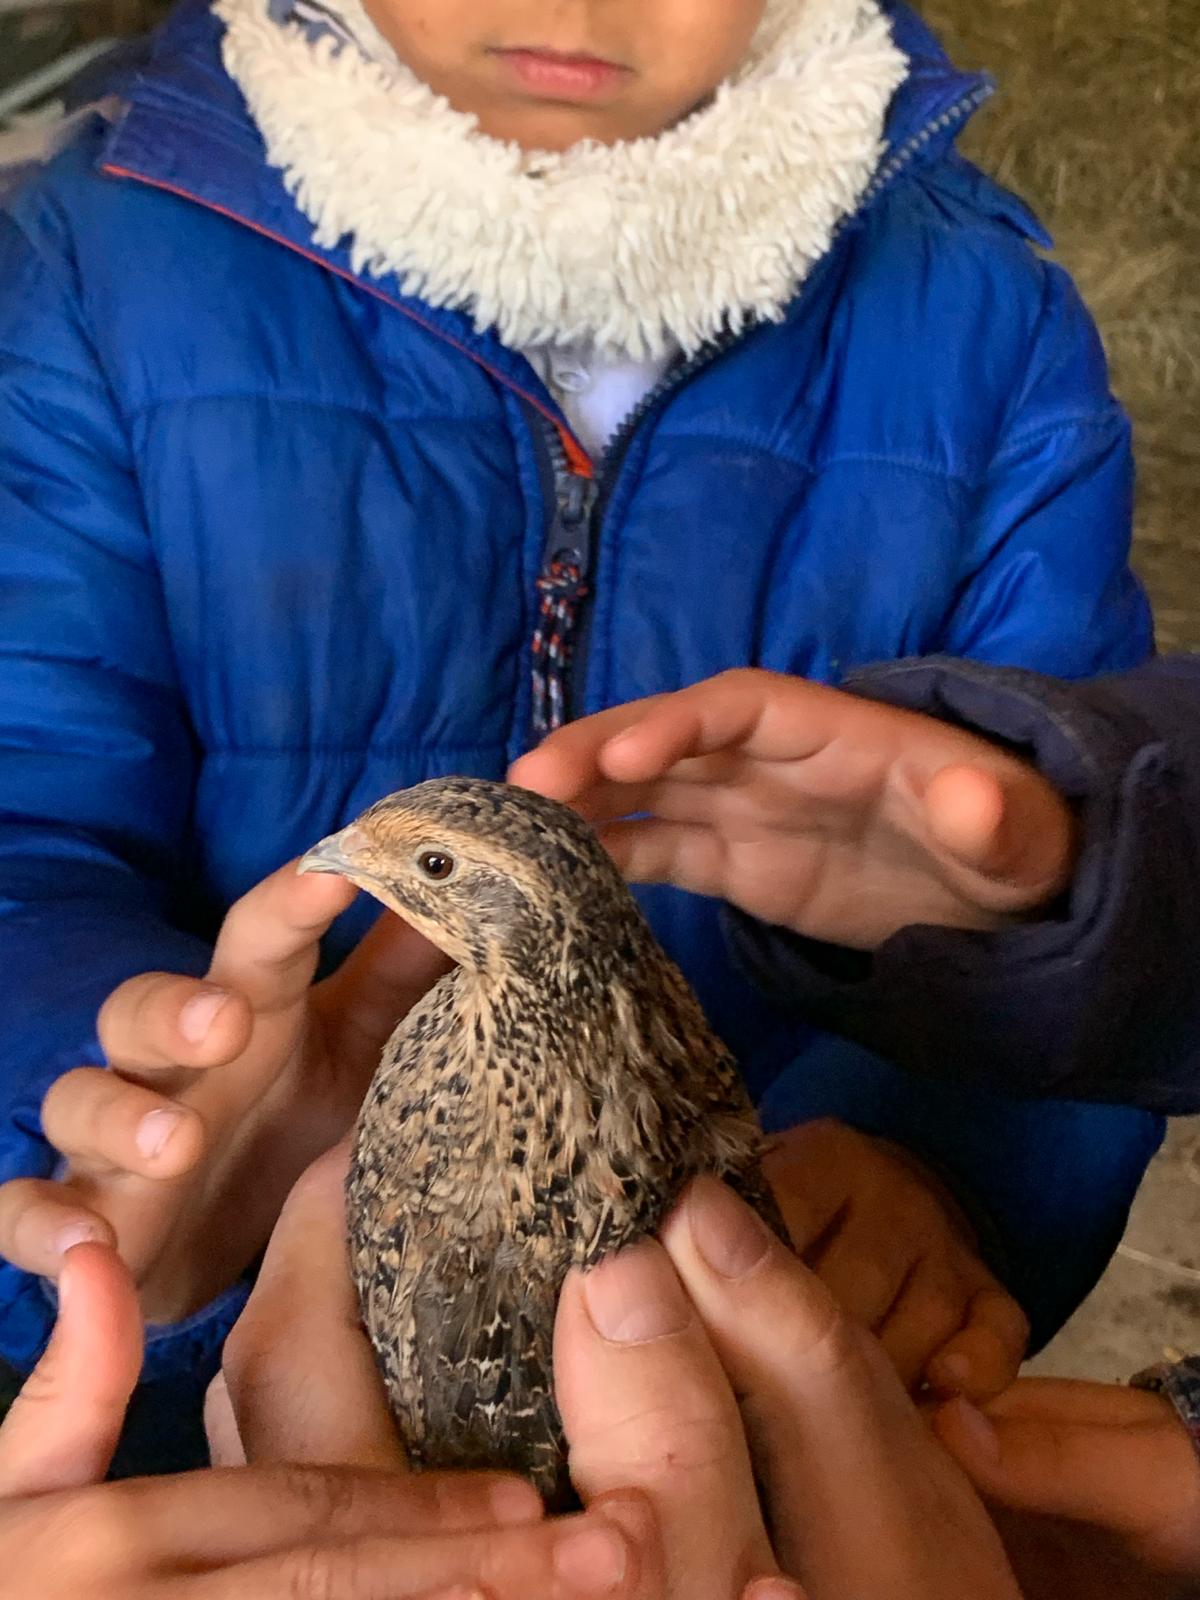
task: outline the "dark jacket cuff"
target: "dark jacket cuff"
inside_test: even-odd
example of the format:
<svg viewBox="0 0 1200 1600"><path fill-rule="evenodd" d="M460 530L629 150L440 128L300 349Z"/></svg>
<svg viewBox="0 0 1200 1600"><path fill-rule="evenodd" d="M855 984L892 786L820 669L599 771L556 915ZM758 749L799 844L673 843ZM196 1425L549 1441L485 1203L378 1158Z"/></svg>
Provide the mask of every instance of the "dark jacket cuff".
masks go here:
<svg viewBox="0 0 1200 1600"><path fill-rule="evenodd" d="M1072 685L1028 672L929 657L865 670L844 684L852 692L946 720L990 737L1027 757L1079 811L1082 841L1074 882L1055 915L985 933L916 926L901 930L871 955L818 943L729 911L729 935L740 964L776 1001L914 1071L975 1081L1010 1094L1133 1102L1164 1114L1200 1110L1200 992L1193 953L1200 942L1200 853L1191 812L1199 802L1164 728L1121 678ZM1196 699L1196 739L1200 739L1200 675L1187 691Z"/></svg>

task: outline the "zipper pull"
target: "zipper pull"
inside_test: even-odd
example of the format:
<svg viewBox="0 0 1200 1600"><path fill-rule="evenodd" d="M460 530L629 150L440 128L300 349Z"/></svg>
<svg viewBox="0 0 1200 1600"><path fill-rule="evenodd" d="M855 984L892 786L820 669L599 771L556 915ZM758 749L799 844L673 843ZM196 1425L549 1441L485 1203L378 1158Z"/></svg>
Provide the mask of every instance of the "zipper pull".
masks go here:
<svg viewBox="0 0 1200 1600"><path fill-rule="evenodd" d="M556 494L556 514L547 539L545 554L548 562L570 563L578 567L585 575L589 569L591 556L591 522L597 496L595 480L571 474L560 479Z"/></svg>

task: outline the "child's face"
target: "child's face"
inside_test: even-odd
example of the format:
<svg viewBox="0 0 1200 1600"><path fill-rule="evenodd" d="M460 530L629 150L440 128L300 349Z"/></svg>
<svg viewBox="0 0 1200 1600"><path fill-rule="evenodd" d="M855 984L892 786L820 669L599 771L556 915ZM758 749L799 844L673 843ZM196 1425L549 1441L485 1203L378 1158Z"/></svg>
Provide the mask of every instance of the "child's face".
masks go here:
<svg viewBox="0 0 1200 1600"><path fill-rule="evenodd" d="M765 0L364 0L374 23L410 69L461 112L475 113L485 134L532 149L562 150L585 139L608 143L656 134L694 110L743 59L763 12Z"/></svg>

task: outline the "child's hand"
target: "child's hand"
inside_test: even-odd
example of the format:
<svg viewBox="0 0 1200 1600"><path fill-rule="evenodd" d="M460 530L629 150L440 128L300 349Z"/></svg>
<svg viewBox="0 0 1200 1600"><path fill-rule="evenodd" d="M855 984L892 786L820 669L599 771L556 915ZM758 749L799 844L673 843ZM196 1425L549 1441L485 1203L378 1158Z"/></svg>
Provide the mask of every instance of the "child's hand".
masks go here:
<svg viewBox="0 0 1200 1600"><path fill-rule="evenodd" d="M129 1401L142 1367L143 1331L136 1292L127 1269L109 1246L86 1242L73 1247L64 1258L59 1279L59 1314L49 1345L12 1404L0 1428L0 1508L17 1498L76 1488L103 1481L112 1460ZM0 1575L0 1597L6 1592Z"/></svg>
<svg viewBox="0 0 1200 1600"><path fill-rule="evenodd" d="M259 1411L284 1408L274 1433L259 1432L264 1464L232 1471L209 1471L107 1484L102 1482L141 1363L142 1329L134 1286L120 1260L108 1246L85 1244L73 1248L61 1267L59 1316L51 1343L0 1428L0 1600L332 1600L482 1595L509 1600L553 1592L564 1600L596 1590L555 1580L570 1542L583 1534L572 1571L587 1573L596 1557L596 1537L628 1565L627 1581L611 1585L612 1600L664 1600L658 1591L636 1582L643 1561L621 1527L603 1516L546 1522L535 1490L515 1478L485 1472L406 1475L393 1454L390 1471L359 1470L340 1459L343 1445L362 1443L343 1415L340 1436L324 1439L326 1465L297 1465L286 1451L313 1422L303 1414L307 1395L292 1389L259 1401ZM363 1371L342 1373L344 1410L352 1413L362 1393Z"/></svg>
<svg viewBox="0 0 1200 1600"><path fill-rule="evenodd" d="M98 1033L112 1070L81 1066L53 1084L42 1107L45 1136L68 1160L62 1183L20 1180L0 1188L0 1251L24 1270L57 1277L64 1250L84 1237L116 1243L138 1282L145 1314L152 1320L178 1320L234 1281L263 1247L290 1187L313 1158L341 1138L355 1115L385 1039L403 1013L445 966L442 956L398 920L386 915L336 975L312 987L320 937L356 892L335 876L299 876L289 864L249 892L226 915L206 981L154 972L119 985L101 1009Z"/></svg>
<svg viewBox="0 0 1200 1600"><path fill-rule="evenodd" d="M824 1600L1019 1600L997 1534L963 1474L930 1435L875 1342L839 1310L828 1293L732 1192L710 1179L699 1179L662 1228L663 1247L646 1241L566 1280L559 1306L554 1357L556 1390L568 1439L573 1480L583 1492L638 1489L657 1513L670 1600ZM764 1526L760 1496L769 1510L770 1534Z"/></svg>
<svg viewBox="0 0 1200 1600"><path fill-rule="evenodd" d="M960 1400L942 1406L933 1417L935 1431L993 1508L1027 1600L1091 1600L1100 1595L1120 1595L1123 1600L1177 1600L1200 1593L1200 1458L1173 1406L1156 1394L1104 1384L1029 1378L1019 1382L980 1412Z"/></svg>
<svg viewBox="0 0 1200 1600"><path fill-rule="evenodd" d="M512 767L511 780L572 804L601 825L610 850L632 881L661 882L729 900L753 915L823 941L872 949L902 927L922 923L982 929L1048 902L1066 884L1072 868L1073 820L1067 805L1031 767L982 739L947 724L799 679L750 669L732 671L674 694L634 702L567 725Z"/></svg>
<svg viewBox="0 0 1200 1600"><path fill-rule="evenodd" d="M874 1331L909 1389L925 1383L940 1393L986 1398L1002 1391L1015 1378L1029 1338L1025 1315L979 1259L969 1225L939 1181L906 1152L830 1120L798 1127L775 1139L763 1164L797 1251L857 1322Z"/></svg>
<svg viewBox="0 0 1200 1600"><path fill-rule="evenodd" d="M276 1224L250 1298L224 1346L221 1374L211 1387L204 1414L213 1465L276 1461L328 1463L396 1472L405 1470L405 1455L390 1412L383 1381L361 1320L348 1255L344 1196L350 1141L345 1140L314 1163L294 1187ZM529 1502L539 1507L535 1490L526 1485Z"/></svg>

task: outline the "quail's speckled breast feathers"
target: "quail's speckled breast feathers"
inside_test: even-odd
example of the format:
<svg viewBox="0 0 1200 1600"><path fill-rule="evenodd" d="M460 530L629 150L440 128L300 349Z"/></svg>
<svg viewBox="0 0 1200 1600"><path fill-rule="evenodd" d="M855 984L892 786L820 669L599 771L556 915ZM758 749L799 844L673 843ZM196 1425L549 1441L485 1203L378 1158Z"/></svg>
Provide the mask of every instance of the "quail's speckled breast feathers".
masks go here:
<svg viewBox="0 0 1200 1600"><path fill-rule="evenodd" d="M718 1173L766 1209L758 1165L761 1137L735 1063L711 1031L688 984L661 949L616 868L585 821L558 803L500 783L454 778L430 781L382 800L304 857L306 869L340 872L381 900L459 963L400 1023L387 1043L361 1113L348 1184L351 1255L363 1316L387 1382L391 1403L415 1463L433 1466L506 1466L526 1474L551 1496L565 1490L563 1446L552 1387L551 1348L558 1291L569 1266L586 1266L657 1227L690 1175Z"/></svg>

